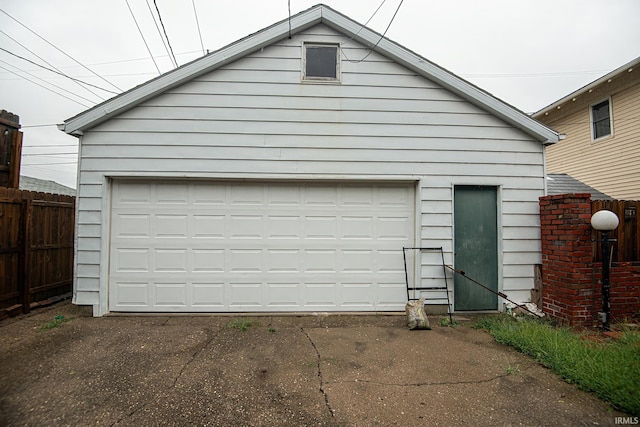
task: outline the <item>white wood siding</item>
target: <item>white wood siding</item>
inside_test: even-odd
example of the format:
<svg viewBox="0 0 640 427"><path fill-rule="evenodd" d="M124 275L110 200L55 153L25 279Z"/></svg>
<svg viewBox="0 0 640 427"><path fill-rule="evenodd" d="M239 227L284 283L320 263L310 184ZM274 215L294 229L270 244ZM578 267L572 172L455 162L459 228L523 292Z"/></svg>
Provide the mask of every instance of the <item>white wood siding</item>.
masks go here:
<svg viewBox="0 0 640 427"><path fill-rule="evenodd" d="M365 48L323 26L317 26L159 96L84 133L79 176L77 303L105 306L105 282L107 253L101 239L108 239L108 177L228 178L275 179L388 180L412 178L418 181L418 245L444 247L446 263L452 263L453 232L452 199L454 185L476 184L500 186L501 258L503 262L501 289L515 299L528 300L533 283L533 264L541 263L537 198L543 194L543 152L541 143L427 80L375 53L359 64L342 59L342 83L301 83L302 41L340 42L348 59L358 59L368 54ZM422 257L424 279L430 279L432 258Z"/></svg>

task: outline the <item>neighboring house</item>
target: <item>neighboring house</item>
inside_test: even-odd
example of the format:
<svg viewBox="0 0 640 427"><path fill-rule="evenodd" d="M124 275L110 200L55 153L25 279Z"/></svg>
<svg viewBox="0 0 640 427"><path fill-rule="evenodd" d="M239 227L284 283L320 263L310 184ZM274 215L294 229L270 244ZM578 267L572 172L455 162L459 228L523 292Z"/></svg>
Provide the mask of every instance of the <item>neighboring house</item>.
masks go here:
<svg viewBox="0 0 640 427"><path fill-rule="evenodd" d="M547 148L547 172L552 173L566 173L592 187L617 199L640 200L640 57L533 114L533 117L566 136L560 143Z"/></svg>
<svg viewBox="0 0 640 427"><path fill-rule="evenodd" d="M611 197L601 192L566 174L547 174L547 195L574 194L583 194L587 193L591 195L591 200L613 200Z"/></svg>
<svg viewBox="0 0 640 427"><path fill-rule="evenodd" d="M402 311L407 300L402 247L443 247L446 262L512 298L527 302L534 284L534 266L541 262L538 198L545 192L544 145L557 142L559 135L537 121L412 52L321 4L163 75L67 120L60 130L80 137L77 264L74 303L94 306L95 316L110 312L250 312ZM449 280L456 311L502 309L498 297L459 277ZM441 255L428 252L408 258L408 279L425 287L444 286ZM431 304L447 304L444 291L428 291Z"/></svg>
<svg viewBox="0 0 640 427"><path fill-rule="evenodd" d="M53 181L40 179L27 176L21 175L19 185L20 190L25 190L38 192L76 196L76 190Z"/></svg>

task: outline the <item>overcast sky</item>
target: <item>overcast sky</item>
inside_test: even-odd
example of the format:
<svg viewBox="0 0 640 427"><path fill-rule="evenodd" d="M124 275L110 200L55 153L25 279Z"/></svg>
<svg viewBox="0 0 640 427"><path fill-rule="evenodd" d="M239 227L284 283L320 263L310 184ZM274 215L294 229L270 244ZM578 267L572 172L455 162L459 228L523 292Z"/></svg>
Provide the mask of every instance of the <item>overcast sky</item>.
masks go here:
<svg viewBox="0 0 640 427"><path fill-rule="evenodd" d="M633 59L640 56L640 0L404 0L388 32L387 37L486 90L525 112L534 112ZM115 94L91 87L92 93L63 77L42 69L13 55L17 55L108 90L119 93L155 77L158 73L125 0L0 0L0 47L10 52L0 50L0 108L19 114L24 133L22 174L55 181L76 188L77 139L59 131L54 126ZM212 51L288 17L287 0L156 0L170 43L179 65L203 55L194 6L196 10L204 49ZM173 67L151 13L157 16L153 0L127 0L161 72L167 72ZM366 23L383 0L324 0L325 4L361 23ZM387 0L367 26L380 33L384 32L401 0ZM295 14L316 4L320 0L291 0L291 13ZM34 82L47 87L73 100L37 86ZM70 56L88 68L79 66ZM13 73L28 77L29 81Z"/></svg>

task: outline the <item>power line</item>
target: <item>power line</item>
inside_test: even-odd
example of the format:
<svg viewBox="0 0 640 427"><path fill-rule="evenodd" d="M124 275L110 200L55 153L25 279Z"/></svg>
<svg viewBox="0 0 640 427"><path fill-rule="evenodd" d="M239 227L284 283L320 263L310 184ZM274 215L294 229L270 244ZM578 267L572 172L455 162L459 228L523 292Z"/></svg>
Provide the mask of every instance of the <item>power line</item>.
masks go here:
<svg viewBox="0 0 640 427"><path fill-rule="evenodd" d="M0 62L11 67L15 68L15 69L43 82L50 85L79 98L94 104L94 101L92 100L77 94L71 91L53 83L48 82L40 77L35 75L20 68L12 64L10 64L0 59Z"/></svg>
<svg viewBox="0 0 640 427"><path fill-rule="evenodd" d="M122 92L122 89L112 83L96 73L62 50L37 33L15 18L10 15L6 12L0 8L0 11L6 15L14 21L29 31L54 48L93 74L118 90Z"/></svg>
<svg viewBox="0 0 640 427"><path fill-rule="evenodd" d="M203 56L205 55L205 51L202 38L197 11L196 9L195 0L192 0L192 4L193 8L199 36L199 40L201 45Z"/></svg>
<svg viewBox="0 0 640 427"><path fill-rule="evenodd" d="M4 31L0 30L0 32L20 46L48 65L56 70L60 73L60 70L30 49L12 37ZM102 100L104 100L104 98L87 88L83 86L78 82L74 82L83 89L88 91ZM18 55L12 54L16 56ZM35 64L39 66L39 64ZM9 53L11 52L6 51ZM28 61L31 62L33 61Z"/></svg>
<svg viewBox="0 0 640 427"><path fill-rule="evenodd" d="M40 84L23 76L18 74L13 71L6 68L0 65L0 69L3 69L24 79L45 89L56 94L65 98L73 102L83 106L87 108L90 108L90 106L82 103L56 91L50 88Z"/></svg>
<svg viewBox="0 0 640 427"><path fill-rule="evenodd" d="M385 36L394 20L399 10L402 5L404 0L400 0L400 1L388 25L383 33L379 39L373 47L369 49L369 52L362 59L356 60L351 60L346 57L342 51L342 53L347 61L351 63L358 63L362 62L371 55L380 42ZM383 5L381 4L379 8Z"/></svg>
<svg viewBox="0 0 640 427"><path fill-rule="evenodd" d="M112 94L118 94L118 93L87 82L81 80L70 76L66 74L44 66L26 58L16 54L4 48L0 47L0 51L1 50L13 56L28 62L34 65L46 70L62 76L71 80L77 82L99 89ZM91 91L89 91L103 100L105 99Z"/></svg>
<svg viewBox="0 0 640 427"><path fill-rule="evenodd" d="M148 52L157 70L158 74L162 74L157 64L155 59L152 54L149 47L143 34L132 10L129 4L128 0L125 0L131 15L140 34L142 38Z"/></svg>
<svg viewBox="0 0 640 427"><path fill-rule="evenodd" d="M114 61L109 61L89 64L87 65L93 66L97 66L114 64L127 62L146 61L148 60L147 56L142 58L137 58L129 59ZM138 75L149 74L151 73L132 73L128 74L106 74L103 76L110 77L116 77ZM201 52L198 50L191 51L181 52L177 54L178 56L183 55L191 54ZM78 68L77 64L72 66L60 67L61 69ZM159 59L169 55L158 55ZM78 76L81 77L89 77L87 76Z"/></svg>
<svg viewBox="0 0 640 427"><path fill-rule="evenodd" d="M153 0L155 7L157 11L160 22L161 25L165 35L173 60L177 68L177 62L167 34L166 29L162 20L162 19L156 0Z"/></svg>
<svg viewBox="0 0 640 427"><path fill-rule="evenodd" d="M173 60L169 51L169 49L156 20L155 15L154 15L148 0L146 0L146 3L148 7L148 9L151 15L156 28L165 48L165 49L170 60L175 67L177 67L177 63Z"/></svg>

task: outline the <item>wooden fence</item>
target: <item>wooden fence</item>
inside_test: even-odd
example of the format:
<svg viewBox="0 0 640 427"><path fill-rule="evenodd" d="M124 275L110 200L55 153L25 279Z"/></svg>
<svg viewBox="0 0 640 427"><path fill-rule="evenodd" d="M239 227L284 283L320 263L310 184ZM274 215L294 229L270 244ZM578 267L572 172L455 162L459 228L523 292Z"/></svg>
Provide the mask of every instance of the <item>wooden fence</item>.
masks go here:
<svg viewBox="0 0 640 427"><path fill-rule="evenodd" d="M592 214L600 210L605 209L612 211L618 216L620 223L616 230L610 233L610 239L616 239L611 243L614 262L633 262L640 261L640 215L638 215L640 208L640 201L606 200L593 200L591 203ZM600 238L599 234L594 231L593 235L594 245L594 261L602 261L602 256L601 245L597 242Z"/></svg>
<svg viewBox="0 0 640 427"><path fill-rule="evenodd" d="M0 278L0 318L22 312L28 312L33 304L72 291L73 270L75 197L71 196L32 192L0 187Z"/></svg>

